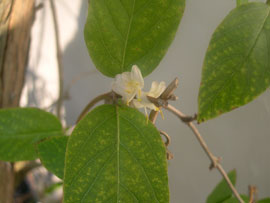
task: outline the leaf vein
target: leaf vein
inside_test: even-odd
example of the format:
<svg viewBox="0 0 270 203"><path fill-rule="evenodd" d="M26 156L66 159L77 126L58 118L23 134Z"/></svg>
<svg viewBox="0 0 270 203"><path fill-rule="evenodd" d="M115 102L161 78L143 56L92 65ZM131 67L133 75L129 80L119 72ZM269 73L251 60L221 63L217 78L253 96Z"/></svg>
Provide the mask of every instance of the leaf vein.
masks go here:
<svg viewBox="0 0 270 203"><path fill-rule="evenodd" d="M120 182L120 186L130 194L132 194L130 195L134 198L132 199L135 199L138 203L139 201L136 195L127 188L128 187L123 184L121 183Z"/></svg>
<svg viewBox="0 0 270 203"><path fill-rule="evenodd" d="M101 38L101 42L103 46L105 49L105 50L112 59L117 62L117 64L121 65L120 64L120 61L114 56L111 54L106 44L105 43L104 37L101 31L101 29L99 25L96 21L97 21L97 19L95 15L95 12L93 12L93 16L95 19L95 21L94 21L96 25L96 27L98 27L97 31L98 30L99 31Z"/></svg>
<svg viewBox="0 0 270 203"><path fill-rule="evenodd" d="M146 177L147 181L151 187L152 190L155 198L159 203L159 199L158 201L157 196L152 184L146 172L144 167L143 166L139 161L127 147L122 143L119 144L129 153L127 154L130 154L132 158L136 161L141 168L143 172L145 177Z"/></svg>
<svg viewBox="0 0 270 203"><path fill-rule="evenodd" d="M131 122L128 118L121 116L120 117L128 122L139 134L143 139L147 145L151 152L157 163L160 163L160 161L157 156L153 153L153 150L151 146L148 141L148 140L145 139L145 137L138 127Z"/></svg>
<svg viewBox="0 0 270 203"><path fill-rule="evenodd" d="M97 180L98 179L105 168L106 164L111 161L116 151L114 151L110 157L105 161L103 165L99 170L97 173L97 174L94 180L90 186L84 194L81 200L81 202L85 199L88 193L90 192Z"/></svg>
<svg viewBox="0 0 270 203"><path fill-rule="evenodd" d="M111 149L114 145L107 147L97 153L96 154L93 158L92 156L91 159L84 164L74 176L73 178L72 176L70 183L69 182L70 186L69 185L70 189L74 183L75 179L77 179L78 178L80 174L83 169L94 161L103 153L107 151L109 151L109 149Z"/></svg>
<svg viewBox="0 0 270 203"><path fill-rule="evenodd" d="M110 16L111 16L112 23L113 25L120 35L122 39L124 39L123 35L120 31L115 22L111 11L108 6L106 2L107 2L108 1L104 0L105 2L106 3L104 3Z"/></svg>
<svg viewBox="0 0 270 203"><path fill-rule="evenodd" d="M73 165L73 163L79 155L86 145L89 139L92 138L92 137L96 130L104 124L109 120L115 116L115 114L113 114L113 115L104 120L102 121L104 122L99 123L92 131L88 137L87 135L87 138L79 149L77 153L74 155L69 164L72 165Z"/></svg>
<svg viewBox="0 0 270 203"><path fill-rule="evenodd" d="M135 5L136 0L133 0L133 5L130 19L127 33L126 38L124 45L123 55L121 68L121 72L123 72L123 71L125 64L126 51L129 37L130 32L131 28L131 25L133 20Z"/></svg>

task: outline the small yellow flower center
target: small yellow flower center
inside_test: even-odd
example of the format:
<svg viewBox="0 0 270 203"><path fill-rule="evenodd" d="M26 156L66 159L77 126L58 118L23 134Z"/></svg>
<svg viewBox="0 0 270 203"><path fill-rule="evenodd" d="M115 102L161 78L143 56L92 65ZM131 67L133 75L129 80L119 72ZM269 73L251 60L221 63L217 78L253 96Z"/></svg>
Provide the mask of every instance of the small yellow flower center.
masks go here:
<svg viewBox="0 0 270 203"><path fill-rule="evenodd" d="M132 81L128 81L128 84L127 82L125 92L129 94L132 94L135 90L135 92L138 91L138 97L139 101L141 101L140 96L141 98L141 90L139 82L138 82L134 80L130 80Z"/></svg>

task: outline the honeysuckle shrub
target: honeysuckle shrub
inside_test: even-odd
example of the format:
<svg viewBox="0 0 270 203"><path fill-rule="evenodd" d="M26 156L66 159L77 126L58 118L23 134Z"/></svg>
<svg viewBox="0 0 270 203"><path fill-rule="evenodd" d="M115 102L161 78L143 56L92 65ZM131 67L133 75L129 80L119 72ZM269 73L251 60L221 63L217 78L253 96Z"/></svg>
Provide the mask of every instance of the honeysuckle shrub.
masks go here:
<svg viewBox="0 0 270 203"><path fill-rule="evenodd" d="M85 42L92 60L100 73L112 78L112 86L108 87L114 95L107 104L101 105L92 110L77 123L70 136L67 136L59 120L53 115L42 110L34 108L0 109L0 160L14 162L19 161L40 159L42 164L50 171L63 180L64 196L63 203L86 202L156 202L169 203L169 195L166 147L156 126L149 119L149 110L162 113L160 106L151 99L158 100L167 87L164 82L153 81L150 91L144 91L144 77L150 74L158 65L166 53L173 40L183 14L185 6L185 0L173 0L169 1L161 0L148 1L136 0L115 1L109 0L89 0L88 15L84 30ZM230 12L213 33L202 67L202 76L198 99L198 109L197 122L207 121L246 104L254 99L268 88L270 84L269 44L270 40L270 7L268 3L248 2L248 0L237 0L237 7ZM226 182L222 180L207 198L206 203L227 203L238 202ZM236 171L232 171L227 175L234 186L236 180ZM245 195L241 195L243 201L248 202L249 198ZM257 202L268 203L270 199L264 199ZM139 112L140 108L144 109L145 114Z"/></svg>

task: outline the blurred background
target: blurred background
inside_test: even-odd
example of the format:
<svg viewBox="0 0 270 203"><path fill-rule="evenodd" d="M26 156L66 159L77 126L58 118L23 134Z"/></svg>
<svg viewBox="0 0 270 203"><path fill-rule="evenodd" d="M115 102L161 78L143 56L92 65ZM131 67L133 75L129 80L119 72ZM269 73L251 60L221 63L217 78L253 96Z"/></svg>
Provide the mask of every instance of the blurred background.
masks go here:
<svg viewBox="0 0 270 203"><path fill-rule="evenodd" d="M258 190L258 196L262 198L270 195L270 162L269 158L270 150L270 93L268 89L265 93L249 104L219 117L201 124L198 127L213 153L218 156L222 157L222 164L227 172L233 169L237 170L238 177L237 182L237 189L242 193L248 194L248 185L255 185ZM197 99L199 88L201 71L205 53L212 33L221 21L236 4L234 0L187 0L184 14L175 39L165 57L153 73L145 78L147 90L153 80L164 81L168 84L177 76L181 82L175 93L180 99L172 104L187 114L192 115L197 112ZM59 26L60 46L62 53L62 57L64 81L64 107L62 111L64 119L63 123L72 127L80 113L90 100L96 96L110 90L112 79L104 76L96 70L88 54L84 41L83 31L87 13L87 0L55 0L56 9ZM201 203L205 202L207 196L221 179L221 175L215 170L209 171L210 162L192 133L189 129L171 114L164 112L165 119L158 118L157 123L158 128L165 131L171 136L172 142L169 149L174 155L174 159L169 161L169 179L171 203L185 202L190 203L196 202ZM58 95L58 74L56 53L55 36L51 8L48 0L37 0L37 5L43 5L36 13L34 24L31 36L31 44L27 74L21 102L21 106L36 106L53 112ZM53 202L44 198L42 202ZM62 195L59 190L56 195Z"/></svg>

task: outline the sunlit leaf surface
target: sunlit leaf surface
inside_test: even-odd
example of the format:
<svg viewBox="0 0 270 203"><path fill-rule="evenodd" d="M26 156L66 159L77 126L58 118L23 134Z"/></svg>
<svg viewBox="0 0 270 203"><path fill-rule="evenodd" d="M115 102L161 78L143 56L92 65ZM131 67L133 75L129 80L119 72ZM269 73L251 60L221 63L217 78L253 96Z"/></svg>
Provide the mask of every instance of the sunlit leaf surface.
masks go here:
<svg viewBox="0 0 270 203"><path fill-rule="evenodd" d="M87 46L91 57L98 70L107 76L113 77L117 74L130 70L131 66L135 64L139 66L144 76L152 72L157 66L165 54L174 37L184 10L185 4L185 0L98 0L91 0L89 4L89 11L84 33Z"/></svg>
<svg viewBox="0 0 270 203"><path fill-rule="evenodd" d="M229 14L218 27L214 33L207 51L203 67L201 85L199 95L199 110L198 121L201 122L212 118L246 104L254 99L268 88L270 84L270 6L263 3L248 3L240 6L233 10Z"/></svg>
<svg viewBox="0 0 270 203"><path fill-rule="evenodd" d="M158 131L150 122L147 124L145 116L135 109L127 107L115 105L104 105L95 109L91 112L77 125L68 141L65 170L64 183L64 203L85 202L153 202L168 203L169 199L167 169L166 153L164 145Z"/></svg>

